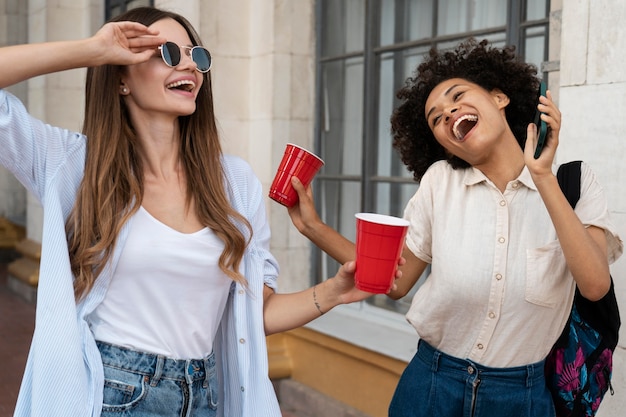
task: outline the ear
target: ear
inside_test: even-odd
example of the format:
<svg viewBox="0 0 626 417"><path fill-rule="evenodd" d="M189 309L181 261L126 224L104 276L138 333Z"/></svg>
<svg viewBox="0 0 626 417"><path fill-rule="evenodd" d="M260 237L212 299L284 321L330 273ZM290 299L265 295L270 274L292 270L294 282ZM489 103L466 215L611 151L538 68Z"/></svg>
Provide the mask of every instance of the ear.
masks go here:
<svg viewBox="0 0 626 417"><path fill-rule="evenodd" d="M119 90L119 94L125 96L130 94L130 90L124 82L123 81L120 83Z"/></svg>
<svg viewBox="0 0 626 417"><path fill-rule="evenodd" d="M510 102L510 98L504 93L500 90L498 89L494 89L490 93L494 99L495 102L499 109L503 109L508 106Z"/></svg>

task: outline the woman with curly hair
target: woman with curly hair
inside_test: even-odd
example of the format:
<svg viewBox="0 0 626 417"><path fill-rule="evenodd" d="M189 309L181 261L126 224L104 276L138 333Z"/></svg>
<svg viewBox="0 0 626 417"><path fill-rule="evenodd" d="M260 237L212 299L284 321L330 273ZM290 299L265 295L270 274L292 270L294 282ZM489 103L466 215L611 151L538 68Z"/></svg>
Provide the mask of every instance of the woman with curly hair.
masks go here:
<svg viewBox="0 0 626 417"><path fill-rule="evenodd" d="M354 262L343 266L334 278L298 293L276 294L278 266L269 249L270 233L261 183L245 161L222 153L214 112L210 73L211 56L188 21L179 14L148 7L132 9L103 26L94 36L81 40L10 46L0 51L0 160L42 204L44 210L36 327L15 412L15 417L176 416L280 417L281 413L269 375L265 336L307 323L339 304L361 300L369 295L354 288ZM87 68L85 113L82 133L48 125L28 114L22 102L2 88L30 78L73 68Z"/></svg>
<svg viewBox="0 0 626 417"><path fill-rule="evenodd" d="M440 417L555 416L554 404L545 382L543 361L558 338L568 318L576 285L584 297L598 301L610 288L609 264L621 255L623 246L610 220L605 195L589 166L582 164L580 200L574 212L558 185L554 161L562 118L549 91L537 101L539 83L535 66L519 61L511 47L499 48L471 39L446 52L433 49L398 94L402 102L390 118L395 146L420 186L406 206L404 216L410 224L402 256L406 259L390 297L397 299L409 293L429 264L430 272L415 295L406 317L419 335L418 350L401 377L389 409L389 417L435 416ZM315 211L311 192L294 179L301 203L288 211L297 229L339 262L354 258L354 244L323 223ZM549 128L547 143L537 160L534 156L537 131L532 117L538 109Z"/></svg>

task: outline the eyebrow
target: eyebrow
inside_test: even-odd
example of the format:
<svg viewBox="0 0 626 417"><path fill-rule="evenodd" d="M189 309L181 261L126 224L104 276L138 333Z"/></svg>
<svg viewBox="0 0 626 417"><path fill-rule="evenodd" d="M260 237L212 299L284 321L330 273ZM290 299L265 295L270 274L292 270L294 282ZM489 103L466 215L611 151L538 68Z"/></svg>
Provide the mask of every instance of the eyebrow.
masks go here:
<svg viewBox="0 0 626 417"><path fill-rule="evenodd" d="M443 95L445 96L449 95L452 90L461 85L459 84L455 84L453 85L445 91ZM435 107L432 107L429 111L426 116L427 121L428 120L431 114L435 111Z"/></svg>

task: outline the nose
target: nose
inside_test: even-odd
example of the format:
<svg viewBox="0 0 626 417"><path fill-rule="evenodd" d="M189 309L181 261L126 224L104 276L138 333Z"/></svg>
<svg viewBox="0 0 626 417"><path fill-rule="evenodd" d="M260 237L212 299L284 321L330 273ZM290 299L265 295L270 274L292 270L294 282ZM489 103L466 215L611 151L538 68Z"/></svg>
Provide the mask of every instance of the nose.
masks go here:
<svg viewBox="0 0 626 417"><path fill-rule="evenodd" d="M191 53L191 49L185 48L186 47L181 47L181 58L179 64L176 66L182 68L180 69L185 69L189 68L193 70L195 70L197 66L196 62L192 60Z"/></svg>
<svg viewBox="0 0 626 417"><path fill-rule="evenodd" d="M458 108L455 106L451 106L453 107L447 107L444 111L444 117L446 122L448 122L453 116L456 111L458 111Z"/></svg>

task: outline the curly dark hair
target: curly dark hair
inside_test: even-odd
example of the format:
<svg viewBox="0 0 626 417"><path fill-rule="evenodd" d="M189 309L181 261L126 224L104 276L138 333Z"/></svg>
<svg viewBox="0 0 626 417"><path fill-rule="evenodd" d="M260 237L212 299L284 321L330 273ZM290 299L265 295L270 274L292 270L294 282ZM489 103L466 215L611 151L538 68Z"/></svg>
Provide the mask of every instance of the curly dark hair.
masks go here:
<svg viewBox="0 0 626 417"><path fill-rule="evenodd" d="M523 150L525 144L527 126L533 119L537 103L537 93L540 81L537 77L537 69L535 65L526 63L516 56L514 46L499 48L491 46L488 40L477 41L471 37L458 45L454 50L442 51L432 48L425 60L418 66L414 77L410 77L396 95L403 103L391 115L391 127L394 148L398 151L403 162L412 173L415 180L419 181L429 167L436 161L446 159L454 169L470 167L469 163L455 156L447 155L445 150L436 140L427 122L425 115L426 100L433 89L443 81L454 78L460 78L476 84L489 91L499 89L509 97L510 103L505 110L507 122Z"/></svg>

